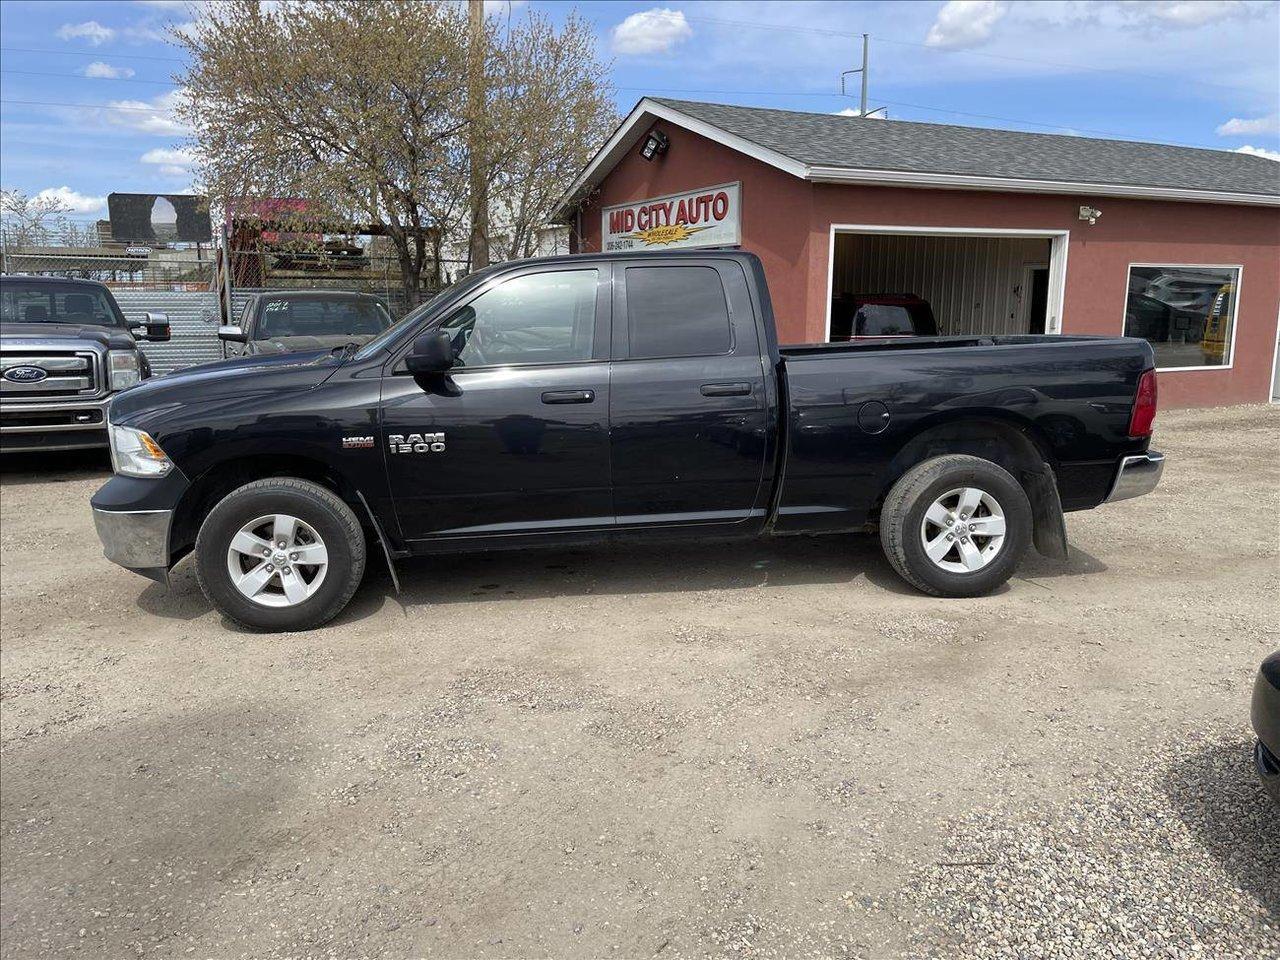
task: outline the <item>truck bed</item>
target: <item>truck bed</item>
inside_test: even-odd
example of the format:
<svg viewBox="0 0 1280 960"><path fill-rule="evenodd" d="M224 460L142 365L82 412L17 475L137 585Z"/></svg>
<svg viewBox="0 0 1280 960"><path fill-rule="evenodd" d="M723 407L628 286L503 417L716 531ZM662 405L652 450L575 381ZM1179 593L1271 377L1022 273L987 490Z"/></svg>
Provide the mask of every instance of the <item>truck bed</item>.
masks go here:
<svg viewBox="0 0 1280 960"><path fill-rule="evenodd" d="M781 347L779 367L786 399L786 468L778 509L778 528L803 530L829 526L837 515L850 530L875 518L879 498L899 469L905 446L923 436L954 443L957 430L979 435L984 424L1011 429L1031 441L1054 472L1065 510L1091 508L1105 500L1121 455L1145 451L1148 440L1128 437L1128 423L1140 374L1155 365L1146 341L1113 337L1022 335L1010 336L885 338Z"/></svg>

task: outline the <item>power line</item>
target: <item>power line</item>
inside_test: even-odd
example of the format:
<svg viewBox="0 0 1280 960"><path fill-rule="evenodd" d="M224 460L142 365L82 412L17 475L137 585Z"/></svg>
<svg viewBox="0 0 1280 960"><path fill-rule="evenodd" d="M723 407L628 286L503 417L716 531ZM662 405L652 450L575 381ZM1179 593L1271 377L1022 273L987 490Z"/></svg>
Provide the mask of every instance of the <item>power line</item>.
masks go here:
<svg viewBox="0 0 1280 960"><path fill-rule="evenodd" d="M877 98L879 103L940 114L960 116L1033 126L1062 131L1073 131L1129 141L1136 140L1132 135L1122 133L1008 117L954 110L931 106ZM638 87L619 87L615 89L649 93L670 93L708 95L815 97L826 99L839 99L838 94L829 94L810 91L763 91ZM171 108L144 106L8 99L0 99L0 104L71 107L70 108L169 114ZM1218 149L1188 142L1139 140L1136 142L1152 142L1199 149Z"/></svg>
<svg viewBox="0 0 1280 960"><path fill-rule="evenodd" d="M166 114L170 112L169 108L128 105L84 103L50 101L20 100L4 98L0 100L0 104L70 107L84 109L96 109L112 111L122 111L156 113Z"/></svg>
<svg viewBox="0 0 1280 960"><path fill-rule="evenodd" d="M107 53L102 51L90 52L67 50L57 50L4 46L0 46L0 51L29 53L49 55L88 57L98 59L109 56L115 59L126 59L160 61L183 63L188 63L183 58L138 54Z"/></svg>
<svg viewBox="0 0 1280 960"><path fill-rule="evenodd" d="M968 56L1003 61L1055 67L1072 70L1129 76L1167 83L1173 80L1186 79L1176 75L1156 75L1122 69L1071 62L1019 57L968 50L949 49L932 46L925 43L891 38L876 34L870 34L872 39L892 44L916 47L943 54ZM753 21L696 16L683 16L684 21L805 34L811 35L857 39L861 37L861 33ZM1254 92L1248 87L1217 83L1198 79L1193 82L1198 86L1209 86L1239 92Z"/></svg>
<svg viewBox="0 0 1280 960"><path fill-rule="evenodd" d="M118 77L89 76L82 74L70 74L40 71L31 71L7 69L0 69L0 74L6 74L88 80L103 80L139 84L159 85L173 87L180 86L169 81L165 81Z"/></svg>

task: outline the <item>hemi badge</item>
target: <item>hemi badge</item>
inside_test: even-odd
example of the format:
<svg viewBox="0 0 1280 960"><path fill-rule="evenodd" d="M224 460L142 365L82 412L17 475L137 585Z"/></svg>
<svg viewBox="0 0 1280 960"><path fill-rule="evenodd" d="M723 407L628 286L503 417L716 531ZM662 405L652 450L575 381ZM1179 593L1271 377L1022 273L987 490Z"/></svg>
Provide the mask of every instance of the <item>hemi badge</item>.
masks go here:
<svg viewBox="0 0 1280 960"><path fill-rule="evenodd" d="M370 436L351 436L342 438L342 445L343 449L374 448L374 437Z"/></svg>

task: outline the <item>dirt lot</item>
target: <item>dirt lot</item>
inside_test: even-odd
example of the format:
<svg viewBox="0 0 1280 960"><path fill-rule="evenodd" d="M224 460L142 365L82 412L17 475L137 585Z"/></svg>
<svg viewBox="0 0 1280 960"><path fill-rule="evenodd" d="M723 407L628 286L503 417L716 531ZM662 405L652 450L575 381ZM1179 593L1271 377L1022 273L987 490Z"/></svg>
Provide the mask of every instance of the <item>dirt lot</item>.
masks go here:
<svg viewBox="0 0 1280 960"><path fill-rule="evenodd" d="M0 488L2 735L1 949L5 957L722 956L1260 956L1280 952L1280 813L1262 798L1249 761L1248 696L1257 663L1280 643L1280 408L1162 413L1156 442L1171 458L1158 494L1068 518L1074 553L1067 564L1035 559L996 597L944 602L913 594L892 576L874 541L856 538L479 556L410 564L399 601L378 565L341 620L312 634L254 635L234 629L209 608L184 561L170 591L115 568L101 557L86 502L106 474L102 459L6 463Z"/></svg>

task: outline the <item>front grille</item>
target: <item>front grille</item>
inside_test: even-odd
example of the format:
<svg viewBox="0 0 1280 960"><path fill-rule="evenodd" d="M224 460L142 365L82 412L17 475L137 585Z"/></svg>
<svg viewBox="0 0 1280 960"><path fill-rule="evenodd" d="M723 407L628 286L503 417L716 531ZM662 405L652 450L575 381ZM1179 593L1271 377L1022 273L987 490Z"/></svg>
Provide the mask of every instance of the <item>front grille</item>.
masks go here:
<svg viewBox="0 0 1280 960"><path fill-rule="evenodd" d="M20 427L25 428L90 426L104 423L103 410L95 408L81 410L25 411L20 408L15 412L7 409L0 413L0 428L8 430Z"/></svg>
<svg viewBox="0 0 1280 960"><path fill-rule="evenodd" d="M98 394L100 377L98 355L92 351L57 351L46 348L1 348L0 353L0 399L11 401L93 397ZM15 373L21 369L30 369L44 372L43 378L36 374L32 379L20 378Z"/></svg>

